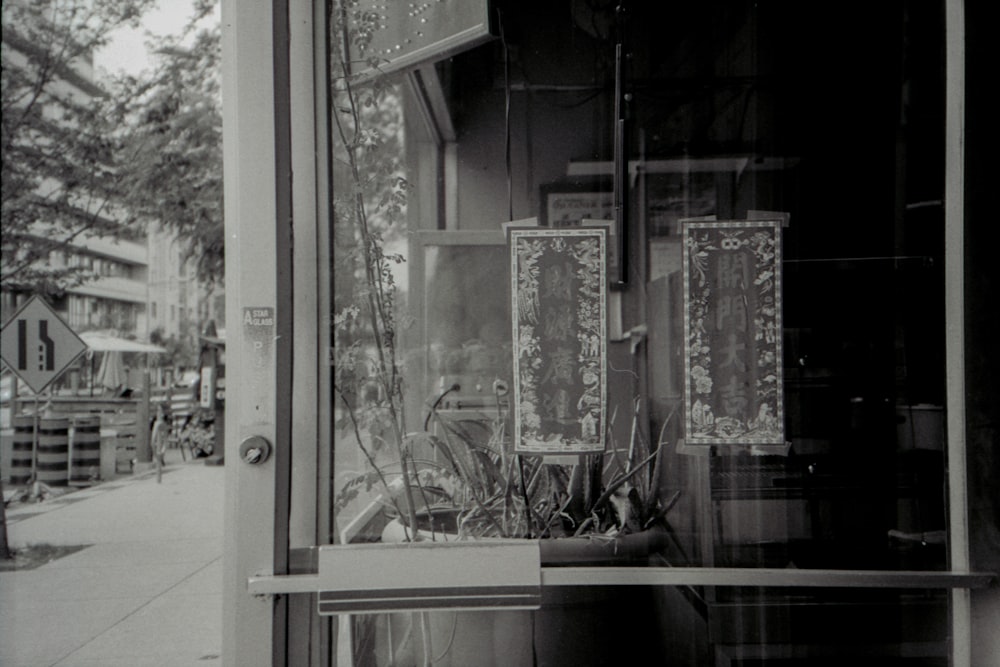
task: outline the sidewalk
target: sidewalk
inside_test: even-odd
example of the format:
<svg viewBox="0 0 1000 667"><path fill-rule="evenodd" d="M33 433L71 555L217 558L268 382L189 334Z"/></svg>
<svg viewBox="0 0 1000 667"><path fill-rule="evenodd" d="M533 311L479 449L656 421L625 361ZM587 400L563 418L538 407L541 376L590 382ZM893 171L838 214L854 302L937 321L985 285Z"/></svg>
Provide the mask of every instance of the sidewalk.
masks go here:
<svg viewBox="0 0 1000 667"><path fill-rule="evenodd" d="M12 549L41 544L89 546L33 569L0 572L0 665L15 667L54 666L200 666L220 664L222 620L221 570L224 467L204 465L204 460L181 463L179 452L171 450L160 485L153 471L104 483L40 503L7 508L8 533Z"/></svg>

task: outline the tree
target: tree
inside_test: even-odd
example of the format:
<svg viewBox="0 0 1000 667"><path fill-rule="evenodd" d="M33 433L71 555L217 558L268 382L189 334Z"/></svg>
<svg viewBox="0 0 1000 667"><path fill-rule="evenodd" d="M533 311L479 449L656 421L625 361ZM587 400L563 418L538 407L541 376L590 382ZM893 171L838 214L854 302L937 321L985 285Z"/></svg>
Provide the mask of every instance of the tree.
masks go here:
<svg viewBox="0 0 1000 667"><path fill-rule="evenodd" d="M172 335L166 337L163 327L156 328L150 334L149 339L152 344L159 345L167 350L160 358L160 366L167 368L189 368L196 367L199 353L197 342L198 338L197 328L192 324L188 324L187 331L182 332L180 337Z"/></svg>
<svg viewBox="0 0 1000 667"><path fill-rule="evenodd" d="M332 121L335 182L340 182L333 197L334 231L334 270L337 284L346 288L335 290L333 327L334 389L358 445L395 505L394 491L376 463L376 452L384 446L393 450L402 472L404 508L410 528L417 526L412 455L406 452L402 383L397 325L400 317L393 266L405 261L402 255L386 251L387 238L404 235L408 184L404 176L401 102L391 78L377 73L372 77L358 75L357 68L365 64L374 70L380 61L369 49L372 35L378 27L378 15L362 9L353 0L342 0L331 4ZM365 397L354 395L359 381L370 385Z"/></svg>
<svg viewBox="0 0 1000 667"><path fill-rule="evenodd" d="M3 289L55 293L77 284L89 277L87 270L70 262L51 262L53 253L69 253L74 242L93 236L128 238L140 235L143 230L120 217L115 150L113 100L89 78L92 53L107 42L111 33L120 27L137 27L140 17L156 0L9 0L2 4L2 144L0 148L2 163L2 263L0 267L0 285Z"/></svg>
<svg viewBox="0 0 1000 667"><path fill-rule="evenodd" d="M208 28L200 27L215 8L215 0L199 0L187 28L181 34L160 41L155 50L157 65L153 71L142 76L120 78L113 87L121 105L117 112L126 130L121 145L123 203L129 221L155 220L175 233L195 262L196 274L207 285L221 283L224 273L221 85L221 31L217 22Z"/></svg>

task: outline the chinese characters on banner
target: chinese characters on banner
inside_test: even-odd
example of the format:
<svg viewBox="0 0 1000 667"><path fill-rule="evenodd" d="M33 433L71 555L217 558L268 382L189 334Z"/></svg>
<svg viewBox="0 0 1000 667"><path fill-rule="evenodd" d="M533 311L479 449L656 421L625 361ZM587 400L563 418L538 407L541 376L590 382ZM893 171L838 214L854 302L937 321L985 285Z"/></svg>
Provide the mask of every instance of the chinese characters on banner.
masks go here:
<svg viewBox="0 0 1000 667"><path fill-rule="evenodd" d="M687 444L773 445L785 443L782 363L781 280L780 221L726 222L683 222L683 254L685 362L685 426Z"/></svg>
<svg viewBox="0 0 1000 667"><path fill-rule="evenodd" d="M516 452L526 454L580 454L600 452L605 448L606 372L607 341L606 268L607 229L582 228L544 229L510 229L514 397L514 440Z"/></svg>

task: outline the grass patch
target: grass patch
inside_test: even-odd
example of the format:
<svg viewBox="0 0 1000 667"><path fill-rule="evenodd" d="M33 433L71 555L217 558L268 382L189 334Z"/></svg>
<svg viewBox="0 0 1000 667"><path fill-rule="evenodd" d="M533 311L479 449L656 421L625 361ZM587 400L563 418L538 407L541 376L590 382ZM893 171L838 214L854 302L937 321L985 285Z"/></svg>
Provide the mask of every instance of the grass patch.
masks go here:
<svg viewBox="0 0 1000 667"><path fill-rule="evenodd" d="M60 546L44 544L31 545L21 548L10 548L12 558L8 559L0 558L0 572L7 571L20 571L31 570L86 548L91 545Z"/></svg>

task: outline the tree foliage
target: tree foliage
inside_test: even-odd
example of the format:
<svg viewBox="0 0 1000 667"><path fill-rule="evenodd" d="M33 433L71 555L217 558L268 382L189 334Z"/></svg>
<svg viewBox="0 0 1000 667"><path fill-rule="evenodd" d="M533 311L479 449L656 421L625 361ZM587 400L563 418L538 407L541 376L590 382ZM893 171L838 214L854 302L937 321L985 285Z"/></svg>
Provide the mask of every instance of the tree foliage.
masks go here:
<svg viewBox="0 0 1000 667"><path fill-rule="evenodd" d="M197 329L190 323L187 327L188 331L184 332L179 336L165 334L163 327L158 327L151 332L149 339L152 344L161 346L166 349L166 353L162 354L160 360L161 366L169 368L192 368L197 366L198 360Z"/></svg>
<svg viewBox="0 0 1000 667"><path fill-rule="evenodd" d="M2 259L0 285L5 289L56 293L89 277L84 268L52 260L54 253L70 251L72 244L93 236L130 238L144 231L122 219L118 208L114 101L91 81L90 73L93 51L106 44L112 31L122 27L134 27L153 0L9 0L2 5L2 123L0 153L2 163Z"/></svg>
<svg viewBox="0 0 1000 667"><path fill-rule="evenodd" d="M154 40L155 68L135 76L122 75L96 85L91 78L91 57L118 28L135 27L156 0L15 0L3 3L2 242L2 288L55 294L93 277L88 270L71 262L53 261L61 251L68 258L76 245L90 237L139 239L153 223L174 231L195 265L198 278L210 284L222 282L223 271L222 157L219 26L204 27L218 0L195 0L187 28L179 35Z"/></svg>
<svg viewBox="0 0 1000 667"><path fill-rule="evenodd" d="M224 260L221 87L221 32L217 22L206 29L203 21L214 9L215 1L203 0L195 4L195 12L184 33L160 41L156 48L156 67L139 77L124 77L116 81L115 95L122 102L118 112L127 130L121 145L123 202L129 221L154 220L175 233L195 265L198 278L209 285L221 282L224 274Z"/></svg>

